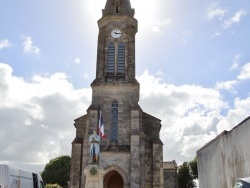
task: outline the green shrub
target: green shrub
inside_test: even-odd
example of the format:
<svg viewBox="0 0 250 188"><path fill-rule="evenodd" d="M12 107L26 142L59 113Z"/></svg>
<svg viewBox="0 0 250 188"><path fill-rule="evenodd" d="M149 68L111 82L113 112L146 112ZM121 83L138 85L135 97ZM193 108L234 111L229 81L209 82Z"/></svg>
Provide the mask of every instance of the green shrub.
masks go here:
<svg viewBox="0 0 250 188"><path fill-rule="evenodd" d="M56 184L47 184L46 183L45 188L62 188L60 185Z"/></svg>

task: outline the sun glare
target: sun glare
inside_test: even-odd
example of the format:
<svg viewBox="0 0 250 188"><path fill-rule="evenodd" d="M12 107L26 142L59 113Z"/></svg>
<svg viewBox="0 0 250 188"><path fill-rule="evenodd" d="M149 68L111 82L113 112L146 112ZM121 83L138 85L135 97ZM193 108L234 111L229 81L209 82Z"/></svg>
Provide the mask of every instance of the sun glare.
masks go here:
<svg viewBox="0 0 250 188"><path fill-rule="evenodd" d="M169 18L167 16L162 13L168 11L164 9L168 9L171 7L167 6L165 6L171 2L164 2L168 0L130 0L131 6L135 11L135 16L134 16L138 21L138 31L140 31L144 30L144 33L150 34L155 33L162 33L162 29L167 25L169 25L173 21ZM86 15L85 13L85 19L90 23L96 23L102 16L102 12L101 10L105 8L105 5L107 0L88 0L88 1L83 2ZM145 34L143 37L145 38Z"/></svg>
<svg viewBox="0 0 250 188"><path fill-rule="evenodd" d="M151 0L131 0L131 5L135 10L135 18L139 21L140 25L140 28L148 27L149 26L153 23L154 19L156 19L157 15L157 4L152 2Z"/></svg>
<svg viewBox="0 0 250 188"><path fill-rule="evenodd" d="M89 19L96 21L100 19L102 15L102 14L101 10L104 9L106 1L107 0L89 0L85 1L85 7L87 12L88 18Z"/></svg>
<svg viewBox="0 0 250 188"><path fill-rule="evenodd" d="M157 19L157 11L159 2L157 0L151 1L153 0L129 0L131 1L131 5L135 10L135 18L139 20L140 22L140 26L142 27L150 25L153 21L153 20ZM102 14L101 10L104 9L106 1L107 0L87 0L89 1L85 1L85 9L87 12L89 17L87 18L96 21L100 19L102 15ZM153 2L156 1L158 2Z"/></svg>

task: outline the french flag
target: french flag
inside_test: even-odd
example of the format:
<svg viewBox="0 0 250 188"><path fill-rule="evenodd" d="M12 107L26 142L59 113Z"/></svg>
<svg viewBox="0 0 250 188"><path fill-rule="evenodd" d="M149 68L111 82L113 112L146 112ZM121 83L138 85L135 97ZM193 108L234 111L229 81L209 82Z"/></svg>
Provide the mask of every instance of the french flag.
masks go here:
<svg viewBox="0 0 250 188"><path fill-rule="evenodd" d="M100 110L99 124L98 127L99 131L99 135L103 138L106 138L106 136L104 132L104 127L102 115Z"/></svg>

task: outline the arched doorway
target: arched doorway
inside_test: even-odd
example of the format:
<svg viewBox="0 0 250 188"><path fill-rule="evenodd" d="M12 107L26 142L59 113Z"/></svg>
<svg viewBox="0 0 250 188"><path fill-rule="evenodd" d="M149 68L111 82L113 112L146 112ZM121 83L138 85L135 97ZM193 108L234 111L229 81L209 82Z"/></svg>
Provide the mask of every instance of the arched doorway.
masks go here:
<svg viewBox="0 0 250 188"><path fill-rule="evenodd" d="M122 176L116 171L114 170L112 171L111 171L107 174L106 175L104 178L104 188L123 188L123 184L124 184Z"/></svg>

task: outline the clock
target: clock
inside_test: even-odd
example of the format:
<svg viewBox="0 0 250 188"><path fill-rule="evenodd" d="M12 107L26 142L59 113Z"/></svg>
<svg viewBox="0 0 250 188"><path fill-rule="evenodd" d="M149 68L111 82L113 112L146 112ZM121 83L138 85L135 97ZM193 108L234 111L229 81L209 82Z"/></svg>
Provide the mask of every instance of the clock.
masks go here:
<svg viewBox="0 0 250 188"><path fill-rule="evenodd" d="M116 38L120 38L122 34L121 30L117 29L115 29L111 31L111 35L112 37L118 39Z"/></svg>

